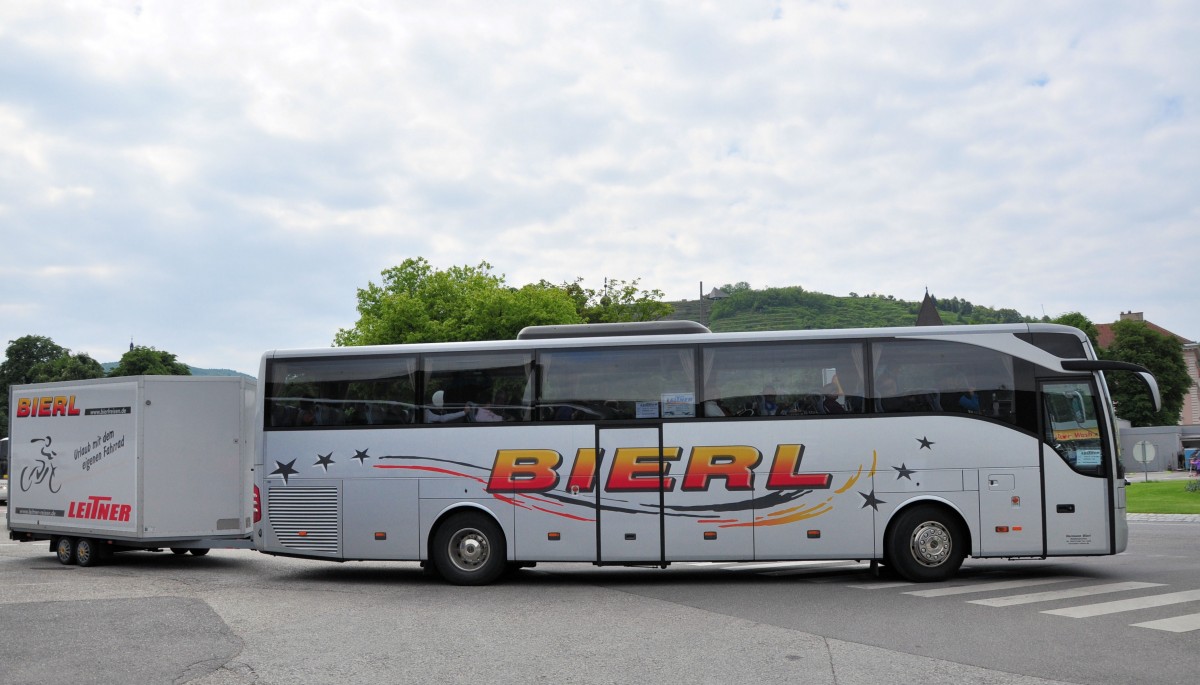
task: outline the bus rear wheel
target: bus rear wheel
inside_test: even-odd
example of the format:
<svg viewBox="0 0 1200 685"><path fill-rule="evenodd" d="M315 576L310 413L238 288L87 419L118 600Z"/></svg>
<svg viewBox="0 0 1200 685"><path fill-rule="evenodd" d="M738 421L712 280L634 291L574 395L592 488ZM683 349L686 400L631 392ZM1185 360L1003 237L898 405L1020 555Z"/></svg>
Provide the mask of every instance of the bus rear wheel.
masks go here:
<svg viewBox="0 0 1200 685"><path fill-rule="evenodd" d="M957 517L936 506L923 505L909 509L901 513L892 526L886 544L886 562L904 579L913 582L933 582L947 580L956 573L966 555L966 536Z"/></svg>
<svg viewBox="0 0 1200 685"><path fill-rule="evenodd" d="M432 559L439 574L448 582L458 585L484 585L495 581L506 569L506 546L502 530L490 517L477 513L465 512L450 516L438 528L433 540Z"/></svg>

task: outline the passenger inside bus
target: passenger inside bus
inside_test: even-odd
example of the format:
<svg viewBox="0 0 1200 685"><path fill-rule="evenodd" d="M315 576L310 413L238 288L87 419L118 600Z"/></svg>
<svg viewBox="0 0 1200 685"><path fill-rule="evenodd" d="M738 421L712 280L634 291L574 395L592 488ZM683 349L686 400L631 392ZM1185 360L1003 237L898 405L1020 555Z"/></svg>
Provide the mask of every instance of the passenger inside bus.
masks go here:
<svg viewBox="0 0 1200 685"><path fill-rule="evenodd" d="M438 390L432 394L430 405L425 408L425 423L440 423L461 422L466 420L466 410L452 411L444 410L444 391Z"/></svg>
<svg viewBox="0 0 1200 685"><path fill-rule="evenodd" d="M821 406L822 413L829 414L841 414L848 412L838 401L839 391L837 384L832 382L823 387L823 398Z"/></svg>

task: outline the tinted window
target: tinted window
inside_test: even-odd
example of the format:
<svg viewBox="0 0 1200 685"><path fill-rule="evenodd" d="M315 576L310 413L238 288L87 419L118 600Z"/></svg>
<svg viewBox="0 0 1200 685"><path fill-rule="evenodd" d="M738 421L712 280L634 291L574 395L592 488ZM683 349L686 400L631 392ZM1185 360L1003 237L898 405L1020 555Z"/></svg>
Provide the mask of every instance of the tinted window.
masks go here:
<svg viewBox="0 0 1200 685"><path fill-rule="evenodd" d="M540 358L542 382L538 412L539 419L549 421L588 420L611 420L695 417L694 353L691 348L656 348L641 349L611 349L543 352Z"/></svg>
<svg viewBox="0 0 1200 685"><path fill-rule="evenodd" d="M1039 332L1035 333L1025 334L1017 336L1026 340L1041 349L1060 358L1078 359L1086 357L1082 342L1073 335L1062 333L1050 333Z"/></svg>
<svg viewBox="0 0 1200 685"><path fill-rule="evenodd" d="M874 393L872 397L874 410L883 413L924 412L958 412L988 416L1010 422L1014 421L1015 384L1012 358L1007 355L971 345L939 341L893 341L873 344Z"/></svg>
<svg viewBox="0 0 1200 685"><path fill-rule="evenodd" d="M330 358L305 360L275 360L269 363L265 419L266 427L323 427L353 425L393 425L411 423L415 417L415 380L416 360L412 357L373 357L357 359Z"/></svg>
<svg viewBox="0 0 1200 685"><path fill-rule="evenodd" d="M710 347L703 350L704 393L702 409L705 416L759 416L852 414L864 412L863 370L863 346L859 343L787 343L781 344Z"/></svg>
<svg viewBox="0 0 1200 685"><path fill-rule="evenodd" d="M526 421L530 418L529 382L532 366L532 353L484 353L429 356L424 359L425 384L421 420L425 423L479 423Z"/></svg>

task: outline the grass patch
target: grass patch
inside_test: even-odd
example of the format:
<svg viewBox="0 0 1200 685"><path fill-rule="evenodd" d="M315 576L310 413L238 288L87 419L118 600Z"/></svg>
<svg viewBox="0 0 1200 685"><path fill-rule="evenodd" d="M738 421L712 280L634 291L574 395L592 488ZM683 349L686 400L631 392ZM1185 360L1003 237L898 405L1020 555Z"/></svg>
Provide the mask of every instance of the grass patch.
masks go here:
<svg viewBox="0 0 1200 685"><path fill-rule="evenodd" d="M1200 490L1188 490L1189 480L1177 480L1142 482L1133 480L1131 476L1131 484L1126 487L1127 512L1133 513L1190 514L1200 514Z"/></svg>

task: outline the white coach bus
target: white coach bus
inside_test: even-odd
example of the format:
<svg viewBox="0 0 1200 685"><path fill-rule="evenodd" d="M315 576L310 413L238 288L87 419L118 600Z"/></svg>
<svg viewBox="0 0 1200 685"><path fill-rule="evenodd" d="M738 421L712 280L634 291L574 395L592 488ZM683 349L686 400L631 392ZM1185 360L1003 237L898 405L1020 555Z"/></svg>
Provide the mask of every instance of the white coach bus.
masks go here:
<svg viewBox="0 0 1200 685"><path fill-rule="evenodd" d="M1116 554L1126 548L1125 494L1113 410L1102 371L1135 371L1158 401L1155 379L1141 366L1098 360L1083 332L1049 324L713 334L692 321L532 328L511 341L272 351L262 358L256 420L255 545L265 553L335 560L420 560L454 584L489 584L507 569L551 560L664 567L673 562L850 559L880 561L912 581L938 581L954 575L965 556L1009 558Z"/></svg>

